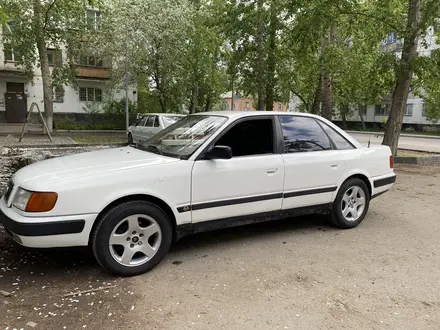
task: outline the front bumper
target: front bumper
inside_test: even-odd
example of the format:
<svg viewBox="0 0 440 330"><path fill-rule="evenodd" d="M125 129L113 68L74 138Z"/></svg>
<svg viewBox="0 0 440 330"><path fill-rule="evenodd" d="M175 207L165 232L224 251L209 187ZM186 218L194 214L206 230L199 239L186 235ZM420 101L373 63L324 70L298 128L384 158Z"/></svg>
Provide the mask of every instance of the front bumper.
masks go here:
<svg viewBox="0 0 440 330"><path fill-rule="evenodd" d="M84 246L88 245L90 231L97 216L96 214L89 214L77 216L47 217L25 217L15 212L13 208L8 208L3 197L0 201L0 222L15 241L24 246L40 248L58 247Z"/></svg>

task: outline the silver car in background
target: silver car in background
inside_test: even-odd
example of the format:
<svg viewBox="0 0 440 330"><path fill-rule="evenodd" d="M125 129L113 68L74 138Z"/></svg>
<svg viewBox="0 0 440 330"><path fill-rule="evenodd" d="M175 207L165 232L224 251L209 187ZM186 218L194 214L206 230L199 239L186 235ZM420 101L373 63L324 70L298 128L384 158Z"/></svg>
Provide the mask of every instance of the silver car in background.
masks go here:
<svg viewBox="0 0 440 330"><path fill-rule="evenodd" d="M184 117L186 116L181 114L163 113L151 113L147 114L141 115L137 119L135 124L130 126L128 130L128 144L138 143L147 140L152 136L167 127L173 124Z"/></svg>

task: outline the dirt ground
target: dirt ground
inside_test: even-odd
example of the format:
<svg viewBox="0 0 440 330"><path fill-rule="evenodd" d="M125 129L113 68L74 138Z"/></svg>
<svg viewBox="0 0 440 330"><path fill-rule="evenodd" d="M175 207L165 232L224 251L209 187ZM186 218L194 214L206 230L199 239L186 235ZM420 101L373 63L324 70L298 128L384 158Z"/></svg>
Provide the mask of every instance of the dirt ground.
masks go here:
<svg viewBox="0 0 440 330"><path fill-rule="evenodd" d="M0 329L238 329L440 329L440 250L439 246L440 214L439 192L440 184L440 167L414 165L397 167L398 180L392 191L375 199L371 205L370 213L357 229L343 231L328 226L323 218L311 217L281 221L225 230L188 237L177 243L163 262L150 273L133 278L115 278L104 273L86 250L29 250L15 245L0 228L0 289L13 294L7 297L0 295ZM61 297L66 293L107 286L109 288L75 297Z"/></svg>

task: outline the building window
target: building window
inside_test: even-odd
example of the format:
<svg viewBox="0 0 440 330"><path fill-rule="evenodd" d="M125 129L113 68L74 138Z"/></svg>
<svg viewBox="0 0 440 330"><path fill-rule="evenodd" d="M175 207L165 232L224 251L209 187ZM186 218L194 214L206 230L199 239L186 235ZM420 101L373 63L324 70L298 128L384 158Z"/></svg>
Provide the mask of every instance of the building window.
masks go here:
<svg viewBox="0 0 440 330"><path fill-rule="evenodd" d="M426 103L423 103L422 108L422 117L427 117L426 114Z"/></svg>
<svg viewBox="0 0 440 330"><path fill-rule="evenodd" d="M282 105L280 102L278 105L278 111L282 111Z"/></svg>
<svg viewBox="0 0 440 330"><path fill-rule="evenodd" d="M19 58L19 55L17 51L14 52L14 49L8 44L4 44L4 61L7 62L17 62Z"/></svg>
<svg viewBox="0 0 440 330"><path fill-rule="evenodd" d="M79 90L79 95L80 101L82 101L87 102L85 101L94 102L102 102L102 90L98 88L89 88L81 87Z"/></svg>
<svg viewBox="0 0 440 330"><path fill-rule="evenodd" d="M89 66L100 67L104 67L102 59L99 58L95 56L90 56L82 55L84 56L80 56L79 63L82 66Z"/></svg>
<svg viewBox="0 0 440 330"><path fill-rule="evenodd" d="M55 86L53 89L53 101L56 102L63 102L64 100L64 90L63 86Z"/></svg>
<svg viewBox="0 0 440 330"><path fill-rule="evenodd" d="M392 32L388 34L387 37L386 43L388 44L392 44L397 42L397 37L396 32Z"/></svg>
<svg viewBox="0 0 440 330"><path fill-rule="evenodd" d="M380 105L375 105L375 115L378 116L384 116L389 114L390 106L389 104L384 104Z"/></svg>
<svg viewBox="0 0 440 330"><path fill-rule="evenodd" d="M245 107L246 110L249 110L250 108L250 102L246 102Z"/></svg>
<svg viewBox="0 0 440 330"><path fill-rule="evenodd" d="M96 10L87 10L86 17L87 15L87 24L91 29L98 30L100 29L100 26L101 12Z"/></svg>
<svg viewBox="0 0 440 330"><path fill-rule="evenodd" d="M62 63L62 55L61 50L55 49L47 49L47 53L49 65L52 66L60 66Z"/></svg>
<svg viewBox="0 0 440 330"><path fill-rule="evenodd" d="M406 105L405 114L403 115L408 116L412 116L413 114L413 104L408 104Z"/></svg>

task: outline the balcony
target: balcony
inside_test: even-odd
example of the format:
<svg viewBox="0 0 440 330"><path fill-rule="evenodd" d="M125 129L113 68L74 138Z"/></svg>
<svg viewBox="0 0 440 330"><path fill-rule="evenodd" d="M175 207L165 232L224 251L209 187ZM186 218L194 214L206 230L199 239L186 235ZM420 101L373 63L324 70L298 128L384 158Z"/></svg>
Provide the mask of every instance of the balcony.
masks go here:
<svg viewBox="0 0 440 330"><path fill-rule="evenodd" d="M16 78L20 78L24 79L26 77L25 76L20 66L16 66L14 62L8 62L0 61L0 78L11 78L15 79Z"/></svg>
<svg viewBox="0 0 440 330"><path fill-rule="evenodd" d="M77 78L90 79L100 79L104 80L109 79L110 75L110 69L105 67L80 66L79 66L75 68L75 74Z"/></svg>

